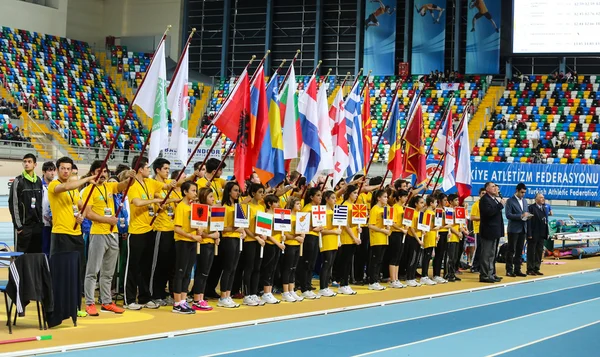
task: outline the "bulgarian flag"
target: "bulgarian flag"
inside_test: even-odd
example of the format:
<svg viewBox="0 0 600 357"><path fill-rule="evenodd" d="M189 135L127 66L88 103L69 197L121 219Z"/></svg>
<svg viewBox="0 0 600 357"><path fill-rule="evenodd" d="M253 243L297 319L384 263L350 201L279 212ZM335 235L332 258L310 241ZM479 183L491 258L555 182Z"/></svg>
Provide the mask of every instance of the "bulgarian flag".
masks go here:
<svg viewBox="0 0 600 357"><path fill-rule="evenodd" d="M188 83L189 39L181 56L172 80L168 90L167 99L168 108L171 112L172 129L169 148L177 151L176 155L177 159L183 163L187 162L188 152L188 130L189 108Z"/></svg>
<svg viewBox="0 0 600 357"><path fill-rule="evenodd" d="M168 129L167 106L167 91L166 68L164 36L159 44L143 82L136 95L133 105L136 105L142 109L146 115L152 118L151 134L151 141L149 145L148 156L149 162L152 163L159 155L160 151L164 148L168 147Z"/></svg>

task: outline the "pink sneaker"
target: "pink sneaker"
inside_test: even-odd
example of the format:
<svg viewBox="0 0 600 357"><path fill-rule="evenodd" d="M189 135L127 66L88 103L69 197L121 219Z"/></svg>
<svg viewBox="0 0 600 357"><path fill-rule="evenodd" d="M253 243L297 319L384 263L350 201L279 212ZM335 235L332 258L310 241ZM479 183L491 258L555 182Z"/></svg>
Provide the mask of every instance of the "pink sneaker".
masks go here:
<svg viewBox="0 0 600 357"><path fill-rule="evenodd" d="M198 311L209 311L213 310L213 307L209 306L206 300L202 300L198 302L194 302L192 306L192 309Z"/></svg>

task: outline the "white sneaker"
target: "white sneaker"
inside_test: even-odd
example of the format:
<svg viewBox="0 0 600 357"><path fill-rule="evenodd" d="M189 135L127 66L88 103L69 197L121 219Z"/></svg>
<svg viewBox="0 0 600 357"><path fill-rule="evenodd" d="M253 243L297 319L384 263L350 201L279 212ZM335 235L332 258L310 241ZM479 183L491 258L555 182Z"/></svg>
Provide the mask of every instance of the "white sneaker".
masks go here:
<svg viewBox="0 0 600 357"><path fill-rule="evenodd" d="M282 300L286 302L290 302L292 303L297 301L294 297L290 292L284 292L282 295Z"/></svg>
<svg viewBox="0 0 600 357"><path fill-rule="evenodd" d="M293 298L297 301L300 302L304 300L304 297L302 296L296 295L298 294L294 291L291 291L290 293Z"/></svg>
<svg viewBox="0 0 600 357"><path fill-rule="evenodd" d="M369 284L368 287L369 290L381 291L386 289L385 287L381 285L377 282L373 284Z"/></svg>
<svg viewBox="0 0 600 357"><path fill-rule="evenodd" d="M124 305L125 310L126 309L133 310L141 310L143 306L134 302L128 305Z"/></svg>
<svg viewBox="0 0 600 357"><path fill-rule="evenodd" d="M326 289L321 289L319 292L320 295L326 297L336 297L334 296L338 295L329 288L324 288Z"/></svg>
<svg viewBox="0 0 600 357"><path fill-rule="evenodd" d="M147 302L144 306L145 308L152 309L157 309L161 306L158 304L151 300L152 301Z"/></svg>
<svg viewBox="0 0 600 357"><path fill-rule="evenodd" d="M161 299L157 299L153 300L155 304L157 304L159 306L167 306L167 304L165 300Z"/></svg>
<svg viewBox="0 0 600 357"><path fill-rule="evenodd" d="M422 277L420 281L421 284L424 285L436 285L437 283L429 278L430 277Z"/></svg>
<svg viewBox="0 0 600 357"><path fill-rule="evenodd" d="M217 304L218 307L231 308L235 308L239 307L239 304L235 303L231 298L219 298Z"/></svg>
<svg viewBox="0 0 600 357"><path fill-rule="evenodd" d="M167 306L171 306L174 305L174 301L172 297L172 296L169 295L165 300L164 300L167 305Z"/></svg>
<svg viewBox="0 0 600 357"><path fill-rule="evenodd" d="M339 288L338 289L338 293L344 295L355 295L356 293L356 292L352 290L350 286L343 286Z"/></svg>
<svg viewBox="0 0 600 357"><path fill-rule="evenodd" d="M265 304L265 303L261 298L256 295L253 295L251 296L254 301L259 305L257 306L264 306Z"/></svg>
<svg viewBox="0 0 600 357"><path fill-rule="evenodd" d="M253 297L252 295L248 295L243 298L243 304L249 306L258 306L259 304Z"/></svg>
<svg viewBox="0 0 600 357"><path fill-rule="evenodd" d="M447 283L447 282L448 281L443 278L439 276L434 276L433 279L434 282L438 284L442 284Z"/></svg>
<svg viewBox="0 0 600 357"><path fill-rule="evenodd" d="M265 293L267 294L263 294L261 300L263 303L270 304L276 304L280 303L280 300L276 299L273 295L272 293Z"/></svg>
<svg viewBox="0 0 600 357"><path fill-rule="evenodd" d="M389 285L390 288L403 288L403 284L401 284L399 280L395 280L397 281L392 281Z"/></svg>
<svg viewBox="0 0 600 357"><path fill-rule="evenodd" d="M413 279L414 280L409 280L407 281L407 285L410 287L416 287L421 286L419 285L421 284L417 283L417 281Z"/></svg>
<svg viewBox="0 0 600 357"><path fill-rule="evenodd" d="M307 299L312 299L310 300L318 299L321 297L319 296L310 290L307 291L303 292L302 293L302 297L306 298Z"/></svg>

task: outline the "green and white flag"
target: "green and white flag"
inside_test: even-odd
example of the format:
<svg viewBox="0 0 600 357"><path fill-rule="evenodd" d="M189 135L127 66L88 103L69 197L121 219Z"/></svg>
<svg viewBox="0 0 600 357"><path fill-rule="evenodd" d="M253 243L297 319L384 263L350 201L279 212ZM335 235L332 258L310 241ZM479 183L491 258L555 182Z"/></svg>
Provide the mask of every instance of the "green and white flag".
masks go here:
<svg viewBox="0 0 600 357"><path fill-rule="evenodd" d="M188 57L189 41L188 41L181 56L177 71L174 75L167 96L167 102L168 108L171 112L172 130L169 144L169 148L176 150L176 156L178 160L185 164L188 156L188 130L189 108L188 83L189 63Z"/></svg>
<svg viewBox="0 0 600 357"><path fill-rule="evenodd" d="M167 105L167 90L165 49L164 40L162 40L154 55L154 58L145 76L143 84L138 90L137 95L132 105L138 105L148 116L152 118L151 137L149 145L148 154L149 162L152 163L159 155L161 149L168 147L168 128Z"/></svg>

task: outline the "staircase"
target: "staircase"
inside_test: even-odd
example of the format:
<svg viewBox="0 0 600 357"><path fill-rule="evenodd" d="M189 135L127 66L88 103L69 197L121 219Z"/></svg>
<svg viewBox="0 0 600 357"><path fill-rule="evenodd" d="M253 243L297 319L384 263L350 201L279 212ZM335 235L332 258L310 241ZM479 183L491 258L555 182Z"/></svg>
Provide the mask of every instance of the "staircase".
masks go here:
<svg viewBox="0 0 600 357"><path fill-rule="evenodd" d="M497 104L499 99L503 94L505 88L501 86L491 86L482 100L475 114L469 123L469 138L471 145L474 145L480 137L482 132L486 125L486 123L489 118L486 114L492 112Z"/></svg>
<svg viewBox="0 0 600 357"><path fill-rule="evenodd" d="M202 94L200 98L196 102L194 109L191 114L189 119L188 128L190 128L188 135L200 136L202 127L201 126L201 120L206 112L210 100L210 96L212 89L210 86L202 84L198 84L203 86Z"/></svg>

